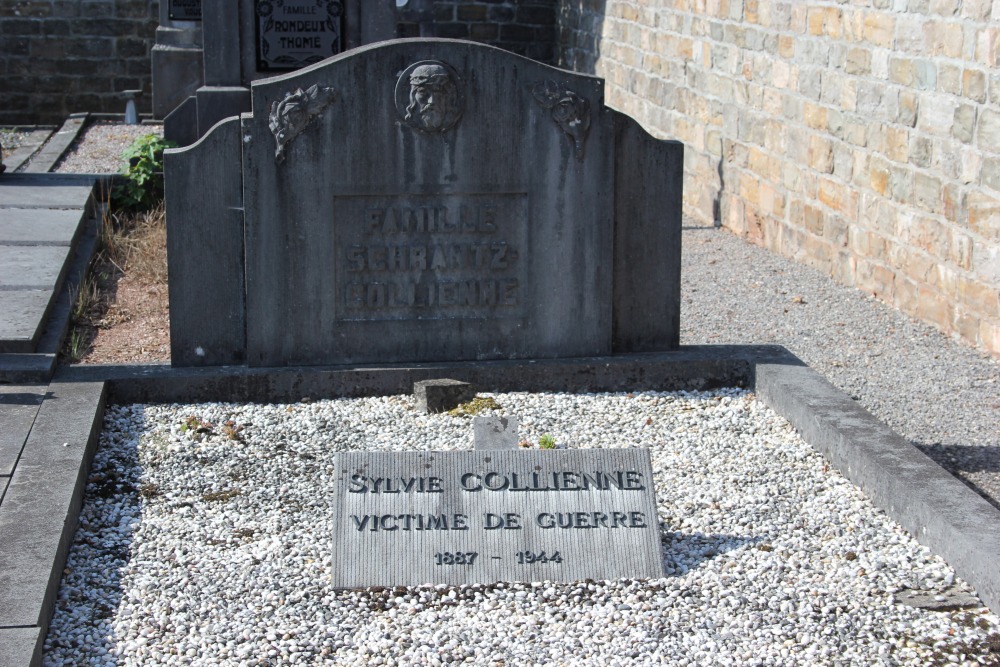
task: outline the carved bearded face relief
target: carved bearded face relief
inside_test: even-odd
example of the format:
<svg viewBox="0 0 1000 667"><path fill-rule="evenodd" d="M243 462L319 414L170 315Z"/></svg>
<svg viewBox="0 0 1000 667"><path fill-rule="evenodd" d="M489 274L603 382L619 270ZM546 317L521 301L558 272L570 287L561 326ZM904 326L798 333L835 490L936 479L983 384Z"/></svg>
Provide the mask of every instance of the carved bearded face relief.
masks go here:
<svg viewBox="0 0 1000 667"><path fill-rule="evenodd" d="M400 77L396 89L397 107L405 123L413 128L429 133L441 133L453 127L462 116L462 97L457 76L453 69L445 63L434 61L423 61L410 66Z"/></svg>

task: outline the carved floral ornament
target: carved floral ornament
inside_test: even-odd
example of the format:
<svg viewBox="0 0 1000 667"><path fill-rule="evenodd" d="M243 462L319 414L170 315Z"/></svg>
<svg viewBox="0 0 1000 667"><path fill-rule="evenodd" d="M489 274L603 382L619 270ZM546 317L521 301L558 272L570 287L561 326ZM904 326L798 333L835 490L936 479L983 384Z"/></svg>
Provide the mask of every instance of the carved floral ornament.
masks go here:
<svg viewBox="0 0 1000 667"><path fill-rule="evenodd" d="M535 84L532 88L532 94L540 105L551 112L552 119L568 136L574 143L576 158L581 161L584 157L585 143L589 131L591 119L589 101L566 87L558 84L550 79L546 79Z"/></svg>
<svg viewBox="0 0 1000 667"><path fill-rule="evenodd" d="M322 87L315 84L305 90L299 88L293 92L287 93L283 99L272 103L269 115L269 126L277 144L275 158L279 164L285 160L285 147L298 135L335 100L335 90L331 87Z"/></svg>

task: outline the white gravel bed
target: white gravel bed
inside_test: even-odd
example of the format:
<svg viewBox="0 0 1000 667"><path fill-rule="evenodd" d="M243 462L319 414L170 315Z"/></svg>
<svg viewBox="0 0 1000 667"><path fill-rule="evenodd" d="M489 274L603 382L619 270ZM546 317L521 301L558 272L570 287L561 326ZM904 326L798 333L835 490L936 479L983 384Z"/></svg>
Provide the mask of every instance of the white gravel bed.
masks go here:
<svg viewBox="0 0 1000 667"><path fill-rule="evenodd" d="M45 665L437 665L447 663L498 665L865 665L995 664L1000 656L1000 618L981 607L943 613L895 603L894 594L909 588L933 592L966 588L947 564L910 538L798 437L786 422L742 390L707 393L567 394L496 394L504 413L521 417L521 435L533 441L549 433L564 447L647 447L651 450L667 577L660 579L402 588L337 591L330 587L332 532L331 488L336 451L360 450L470 449L473 435L470 418L417 414L410 397L347 399L285 405L139 405L109 408L45 649Z"/></svg>
<svg viewBox="0 0 1000 667"><path fill-rule="evenodd" d="M128 125L123 123L110 121L99 121L89 124L84 132L70 148L52 171L58 173L77 173L100 174L125 172L128 165L126 160L122 158L122 152L140 137L150 134L162 136L163 131L162 124L146 124Z"/></svg>

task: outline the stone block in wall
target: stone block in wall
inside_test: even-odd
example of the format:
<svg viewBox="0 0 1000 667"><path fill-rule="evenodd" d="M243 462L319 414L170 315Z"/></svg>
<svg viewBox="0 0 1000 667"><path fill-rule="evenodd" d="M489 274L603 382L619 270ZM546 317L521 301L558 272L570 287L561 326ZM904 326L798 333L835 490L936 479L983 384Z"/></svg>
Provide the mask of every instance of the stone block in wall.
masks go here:
<svg viewBox="0 0 1000 667"><path fill-rule="evenodd" d="M969 229L988 240L1000 241L1000 197L980 192L973 192L968 195L966 203Z"/></svg>

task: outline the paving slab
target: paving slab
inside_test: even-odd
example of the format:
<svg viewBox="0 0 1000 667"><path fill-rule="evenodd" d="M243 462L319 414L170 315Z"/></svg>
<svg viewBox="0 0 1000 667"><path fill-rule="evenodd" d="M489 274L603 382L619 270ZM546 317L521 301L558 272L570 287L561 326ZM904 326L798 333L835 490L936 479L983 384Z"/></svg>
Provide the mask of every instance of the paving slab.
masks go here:
<svg viewBox="0 0 1000 667"><path fill-rule="evenodd" d="M44 636L40 627L24 627L22 628L0 628L0 645L3 649L0 653L0 667L32 667L41 664L42 647Z"/></svg>
<svg viewBox="0 0 1000 667"><path fill-rule="evenodd" d="M53 209L5 208L0 219L0 245L73 245L80 231L83 212L78 209Z"/></svg>
<svg viewBox="0 0 1000 667"><path fill-rule="evenodd" d="M0 208L59 208L82 209L87 208L93 204L92 200L96 178L92 175L54 174L5 174L0 180Z"/></svg>
<svg viewBox="0 0 1000 667"><path fill-rule="evenodd" d="M46 289L53 290L60 282L66 262L70 254L70 248L66 246L38 246L0 245L0 290L25 289Z"/></svg>
<svg viewBox="0 0 1000 667"><path fill-rule="evenodd" d="M25 168L25 172L49 172L78 137L86 125L89 113L77 113L70 115L59 130L51 136L45 145L34 154Z"/></svg>
<svg viewBox="0 0 1000 667"><path fill-rule="evenodd" d="M105 395L103 383L59 383L50 385L48 395L42 404L0 507L0 533L3 537L3 546L0 550L0 627L38 627L45 631L49 622L62 571L77 523L88 470L96 445L102 419Z"/></svg>
<svg viewBox="0 0 1000 667"><path fill-rule="evenodd" d="M44 325L44 320L53 296L52 290L37 289L7 290L0 288L0 348L0 352L13 353L29 353L34 351Z"/></svg>
<svg viewBox="0 0 1000 667"><path fill-rule="evenodd" d="M58 128L52 127L39 127L31 131L22 143L15 149L8 154L4 155L3 162L9 172L14 173L41 147Z"/></svg>
<svg viewBox="0 0 1000 667"><path fill-rule="evenodd" d="M54 371L58 355L54 352L40 352L28 354L24 353L0 353L0 383L27 383L47 381L51 378Z"/></svg>
<svg viewBox="0 0 1000 667"><path fill-rule="evenodd" d="M38 385L0 385L0 476L9 476L13 474L16 463L20 455L45 394L46 387Z"/></svg>

